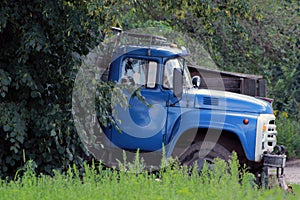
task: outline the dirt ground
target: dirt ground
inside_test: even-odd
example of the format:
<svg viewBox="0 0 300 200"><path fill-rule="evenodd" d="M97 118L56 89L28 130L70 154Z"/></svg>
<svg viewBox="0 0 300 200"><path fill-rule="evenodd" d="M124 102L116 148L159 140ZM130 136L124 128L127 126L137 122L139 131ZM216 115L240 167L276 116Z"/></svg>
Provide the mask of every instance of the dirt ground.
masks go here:
<svg viewBox="0 0 300 200"><path fill-rule="evenodd" d="M300 159L294 159L296 160L291 160L287 161L285 171L286 182L289 184L299 184L300 186Z"/></svg>

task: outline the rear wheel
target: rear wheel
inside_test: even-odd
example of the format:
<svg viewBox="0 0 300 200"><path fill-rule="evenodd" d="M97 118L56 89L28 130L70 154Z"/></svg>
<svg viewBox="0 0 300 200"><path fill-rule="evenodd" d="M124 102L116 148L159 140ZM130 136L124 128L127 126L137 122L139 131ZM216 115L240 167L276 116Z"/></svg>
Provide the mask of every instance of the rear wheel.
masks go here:
<svg viewBox="0 0 300 200"><path fill-rule="evenodd" d="M226 163L229 159L231 154L230 153L225 147L220 144L208 141L201 141L203 142L198 142L191 145L184 153L179 156L179 160L182 165L185 165L189 167L193 167L196 163L198 171L201 171L205 162L206 163L210 169L214 164L214 159L217 158L224 160Z"/></svg>

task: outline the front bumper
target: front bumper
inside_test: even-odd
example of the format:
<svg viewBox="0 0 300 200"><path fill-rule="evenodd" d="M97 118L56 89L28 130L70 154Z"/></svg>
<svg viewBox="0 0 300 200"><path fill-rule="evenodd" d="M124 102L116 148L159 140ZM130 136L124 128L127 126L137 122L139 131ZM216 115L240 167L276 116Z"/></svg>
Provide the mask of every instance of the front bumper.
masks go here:
<svg viewBox="0 0 300 200"><path fill-rule="evenodd" d="M279 185L282 189L287 190L289 189L289 186L286 184L284 170L286 163L286 154L285 156L286 148L283 146L275 146L276 154L273 154L267 153L263 155L263 179L265 180L262 180L264 185L269 188L271 183L270 179L270 175L271 177L273 175L268 172L271 171L270 168L275 168L276 174L276 178Z"/></svg>
<svg viewBox="0 0 300 200"><path fill-rule="evenodd" d="M263 156L263 165L268 167L272 167L281 168L283 172L286 162L286 156L285 154L287 150L285 146L281 145L276 145L274 148L274 149L273 153L265 153Z"/></svg>
<svg viewBox="0 0 300 200"><path fill-rule="evenodd" d="M263 165L266 166L271 167L282 168L282 170L285 166L286 162L286 156L285 154L281 155L265 154L263 157Z"/></svg>

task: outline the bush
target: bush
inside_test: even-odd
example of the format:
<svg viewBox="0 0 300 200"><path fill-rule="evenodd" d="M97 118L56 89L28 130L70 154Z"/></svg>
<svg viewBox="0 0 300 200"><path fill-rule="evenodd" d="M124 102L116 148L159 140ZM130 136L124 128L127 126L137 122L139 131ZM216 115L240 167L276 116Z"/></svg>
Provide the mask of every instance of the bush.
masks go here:
<svg viewBox="0 0 300 200"><path fill-rule="evenodd" d="M287 148L287 155L288 159L295 158L300 158L300 126L299 121L293 119L288 117L287 113L284 112L277 116L278 120L277 121L277 128L278 134L277 139L277 143L281 145L285 145Z"/></svg>

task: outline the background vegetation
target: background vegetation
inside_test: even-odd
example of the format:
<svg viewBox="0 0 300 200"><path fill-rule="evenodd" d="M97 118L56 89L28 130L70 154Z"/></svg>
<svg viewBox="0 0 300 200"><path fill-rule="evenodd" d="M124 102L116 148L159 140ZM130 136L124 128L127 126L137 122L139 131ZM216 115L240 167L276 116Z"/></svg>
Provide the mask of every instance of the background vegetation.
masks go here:
<svg viewBox="0 0 300 200"><path fill-rule="evenodd" d="M21 165L28 159L34 160L39 167L37 172L52 173L52 169L65 170L71 164L81 165L89 155L84 152L80 141L74 127L71 110L71 97L74 81L80 62L80 56L85 55L107 35L111 26L119 26L126 30L137 27L160 26L168 27L194 38L209 52L217 67L224 70L263 75L268 82L268 96L275 99L274 106L277 111L288 113L288 120L293 128L286 128L278 143L287 143L294 149L290 155L299 156L298 144L293 144L290 137L299 139L299 126L292 126L299 123L300 113L300 62L299 39L300 3L296 0L266 0L262 1L230 0L226 1L210 0L163 0L159 1L149 0L136 1L132 0L92 0L86 1L70 0L4 0L0 2L0 138L0 177L12 176Z"/></svg>

